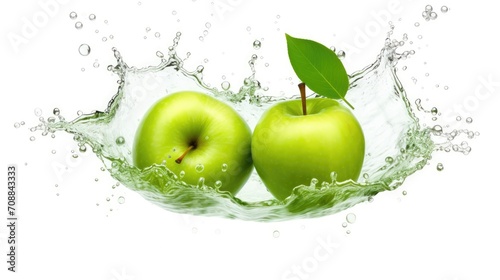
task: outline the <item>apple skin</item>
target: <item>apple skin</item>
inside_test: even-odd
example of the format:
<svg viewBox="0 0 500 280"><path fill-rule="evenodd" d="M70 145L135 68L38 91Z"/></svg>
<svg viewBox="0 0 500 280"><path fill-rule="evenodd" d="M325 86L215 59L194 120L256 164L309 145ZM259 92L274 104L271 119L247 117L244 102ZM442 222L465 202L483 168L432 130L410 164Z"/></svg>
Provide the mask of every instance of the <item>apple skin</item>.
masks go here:
<svg viewBox="0 0 500 280"><path fill-rule="evenodd" d="M188 91L184 91L171 94L160 100L149 109L141 123L136 133L133 151L134 165L140 169L164 162L167 168L188 184L197 185L202 176L205 180L205 185L217 188L221 191L227 191L235 195L242 187L248 179L253 169L251 154L251 130L241 116L230 106L206 94ZM188 151L180 163L175 162L192 145L196 146ZM183 170L184 175L180 176ZM227 164L227 168L222 167Z"/></svg>
<svg viewBox="0 0 500 280"><path fill-rule="evenodd" d="M323 98L307 99L307 115L303 115L301 100L286 101L275 104L264 113L255 128L252 139L252 155L255 168L263 182L271 193L279 200L283 200L290 196L295 187L301 185L310 185L312 178L318 179L318 185L325 181L331 182L331 172L335 171L337 175L337 181L341 182L350 179L356 181L360 174L364 159L365 147L365 141L362 129L358 121L350 111L333 99Z"/></svg>

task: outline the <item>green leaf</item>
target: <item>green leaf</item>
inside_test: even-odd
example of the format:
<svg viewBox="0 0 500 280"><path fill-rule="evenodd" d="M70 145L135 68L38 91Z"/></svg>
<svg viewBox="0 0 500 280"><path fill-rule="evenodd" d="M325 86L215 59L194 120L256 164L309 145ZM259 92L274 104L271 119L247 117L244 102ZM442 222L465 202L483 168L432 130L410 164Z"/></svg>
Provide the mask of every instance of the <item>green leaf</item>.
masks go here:
<svg viewBox="0 0 500 280"><path fill-rule="evenodd" d="M337 56L334 51L321 44L311 40L295 38L287 34L286 36L289 58L292 66L299 79L303 82L313 91L323 96L334 99L341 99L353 109L352 105L344 98L349 87L349 79L343 64Z"/></svg>

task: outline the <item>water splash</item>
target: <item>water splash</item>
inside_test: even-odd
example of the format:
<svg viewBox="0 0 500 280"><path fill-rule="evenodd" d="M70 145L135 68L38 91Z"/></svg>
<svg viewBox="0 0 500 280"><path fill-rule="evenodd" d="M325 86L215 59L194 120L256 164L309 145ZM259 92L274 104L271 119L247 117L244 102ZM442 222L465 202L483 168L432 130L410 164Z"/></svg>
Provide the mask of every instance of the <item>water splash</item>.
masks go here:
<svg viewBox="0 0 500 280"><path fill-rule="evenodd" d="M255 77L255 64L258 56L253 55L248 62L252 73L245 79L239 89L233 91L228 84L220 90L203 83L203 65L191 71L184 68L183 61L175 51L181 36L178 32L166 54L157 55L161 60L160 65L143 68L128 66L117 49L112 49L117 64L107 67L120 78L117 92L110 100L105 111L98 111L88 114L80 114L75 120L66 121L58 109L54 109L54 116L48 121L40 116L40 123L31 131L42 131L42 135L63 131L72 134L83 152L88 151L87 146L101 159L112 177L156 204L170 211L184 213L259 221L273 221L322 216L339 212L361 202L373 200L373 196L382 191L393 190L400 186L408 176L423 168L429 161L434 150L451 150L468 154L470 148L466 142L458 145L452 142L461 134L470 135L468 130L443 131L442 127L422 128L404 89L396 74L396 66L399 60L407 57L412 51L398 53L403 41L388 39L375 62L350 76L351 85L348 95L354 107L364 109L353 111L363 128L366 140L366 157L359 181L336 182L336 174L332 172L331 181L313 183L296 187L291 196L282 202L274 199L266 190L255 171L238 196L219 191L217 187L206 186L202 177L197 185L187 185L182 181L183 171L177 176L161 164L141 170L133 166L132 145L136 129L147 110L159 99L171 93L183 90L203 91L229 104L239 112L248 123L250 127L254 126L264 111L279 100L262 94L260 83ZM221 164L222 171L227 170L228 164ZM431 109L430 114L437 113L437 109ZM421 109L421 104L417 104L417 110ZM203 164L198 168L203 171Z"/></svg>

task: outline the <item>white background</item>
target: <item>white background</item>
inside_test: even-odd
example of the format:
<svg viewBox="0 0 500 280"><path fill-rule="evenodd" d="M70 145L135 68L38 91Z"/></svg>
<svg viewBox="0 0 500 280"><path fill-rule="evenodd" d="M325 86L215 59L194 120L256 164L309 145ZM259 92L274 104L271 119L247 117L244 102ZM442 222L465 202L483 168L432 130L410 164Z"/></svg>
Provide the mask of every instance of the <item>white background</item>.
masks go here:
<svg viewBox="0 0 500 280"><path fill-rule="evenodd" d="M500 155L497 142L500 98L499 44L497 39L498 5L486 0L463 3L432 1L273 1L225 0L203 1L121 1L30 1L9 1L0 10L1 30L1 157L2 181L6 182L7 164L18 165L18 254L17 273L8 272L6 261L8 232L5 218L0 227L0 279L96 279L117 280L140 279L434 279L441 280L500 279L498 264L500 260L499 184L496 178ZM111 47L118 47L129 65L144 66L159 63L154 52L166 49L177 31L183 32L179 54L192 53L186 67L193 69L206 58L206 80L219 85L223 75L234 85L241 85L241 78L249 74L247 62L253 52L264 57L258 61L257 78L274 93L295 91L288 78L295 77L287 61L284 32L318 41L330 46L342 46L347 52L346 67L349 73L372 63L384 43L387 14L396 26L396 34L408 33L417 55L403 63L409 67L401 76L411 100L421 97L426 108L437 106L442 113L441 123L479 131L481 135L470 142L472 154L436 153L429 166L409 178L399 190L378 194L372 203L361 204L338 214L322 218L275 223L260 223L180 215L162 210L122 186L112 189L113 181L92 154L82 155L79 160L71 160L71 150L76 148L70 136L59 133L55 140L35 133L36 141L30 141L29 127L38 123L33 110L40 107L47 117L56 106L68 118L74 118L77 111L103 110L116 89L116 78L104 69L113 62ZM437 9L446 4L451 10L445 14L439 12L436 21L426 22L420 16L427 3ZM6 184L2 182L0 194L0 216L6 217ZM82 57L76 52L80 43L88 43L93 48L90 56ZM76 11L84 27L77 31L68 14ZM358 219L346 228L341 227L347 213L354 213ZM457 114L474 119L472 124L452 121ZM251 48L255 38L263 41L261 50ZM13 123L22 121L27 124L16 130ZM437 162L444 163L444 171L436 171ZM113 34L115 39L103 42L102 37ZM92 12L98 17L94 22L87 19ZM124 205L117 202L119 196L126 198ZM100 64L98 68L91 66L97 58ZM44 10L43 3L56 3Z"/></svg>

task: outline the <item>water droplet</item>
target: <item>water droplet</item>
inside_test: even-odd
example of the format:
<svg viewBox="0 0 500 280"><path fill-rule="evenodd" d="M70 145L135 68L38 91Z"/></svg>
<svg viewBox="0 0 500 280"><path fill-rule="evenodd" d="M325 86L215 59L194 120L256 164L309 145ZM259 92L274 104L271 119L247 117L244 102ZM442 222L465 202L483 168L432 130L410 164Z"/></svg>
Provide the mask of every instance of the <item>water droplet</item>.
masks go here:
<svg viewBox="0 0 500 280"><path fill-rule="evenodd" d="M117 145L122 145L126 142L125 141L124 137L120 136L118 137L117 137L115 141Z"/></svg>
<svg viewBox="0 0 500 280"><path fill-rule="evenodd" d="M317 184L318 183L318 179L314 178L312 178L310 184L311 187L315 187Z"/></svg>
<svg viewBox="0 0 500 280"><path fill-rule="evenodd" d="M59 108L55 108L53 109L53 113L55 116L59 116L60 114L60 109Z"/></svg>
<svg viewBox="0 0 500 280"><path fill-rule="evenodd" d="M202 164L197 164L195 168L196 172L200 173L204 171L204 165Z"/></svg>
<svg viewBox="0 0 500 280"><path fill-rule="evenodd" d="M182 179L185 175L185 171L180 171L179 175L179 179L180 177Z"/></svg>
<svg viewBox="0 0 500 280"><path fill-rule="evenodd" d="M204 177L200 177L198 181L197 187L198 186L199 188L203 188L205 185L205 179Z"/></svg>
<svg viewBox="0 0 500 280"><path fill-rule="evenodd" d="M434 106L431 110L431 114L434 115L436 115L438 113L438 109L435 107Z"/></svg>
<svg viewBox="0 0 500 280"><path fill-rule="evenodd" d="M422 35L418 35L417 37L418 39L422 39L424 37Z"/></svg>
<svg viewBox="0 0 500 280"><path fill-rule="evenodd" d="M88 56L90 54L91 50L90 46L86 44L81 44L79 47L78 52L79 50L80 55L84 56Z"/></svg>
<svg viewBox="0 0 500 280"><path fill-rule="evenodd" d="M20 126L20 125L17 121L15 124L14 122L14 126L15 128L19 128Z"/></svg>
<svg viewBox="0 0 500 280"><path fill-rule="evenodd" d="M222 182L219 180L218 179L215 183L215 187L218 189L222 186Z"/></svg>
<svg viewBox="0 0 500 280"><path fill-rule="evenodd" d="M226 81L225 81L221 83L221 86L223 90L228 90L230 87L230 83Z"/></svg>
<svg viewBox="0 0 500 280"><path fill-rule="evenodd" d="M90 14L89 17L90 20L95 20L96 19L96 15L94 14Z"/></svg>
<svg viewBox="0 0 500 280"><path fill-rule="evenodd" d="M102 41L105 42L107 41L107 37L102 37Z"/></svg>
<svg viewBox="0 0 500 280"><path fill-rule="evenodd" d="M224 163L225 164L222 164L221 168L222 172L226 172L228 169L228 165Z"/></svg>
<svg viewBox="0 0 500 280"><path fill-rule="evenodd" d="M450 9L446 6L442 6L441 8L441 12L443 13L447 13L449 10Z"/></svg>
<svg viewBox="0 0 500 280"><path fill-rule="evenodd" d="M204 41L204 37L202 36L200 36L199 39L200 41Z"/></svg>
<svg viewBox="0 0 500 280"><path fill-rule="evenodd" d="M419 22L415 22L414 26L417 27L421 26L420 25L420 23Z"/></svg>
<svg viewBox="0 0 500 280"><path fill-rule="evenodd" d="M445 168L444 167L442 163L438 163L436 168L437 168L438 171L441 171Z"/></svg>
<svg viewBox="0 0 500 280"><path fill-rule="evenodd" d="M469 118L466 118L466 122L469 123L469 124L473 122L473 119L471 117L467 117Z"/></svg>
<svg viewBox="0 0 500 280"><path fill-rule="evenodd" d="M110 199L109 196L108 198L107 196L106 201L108 201L109 203Z"/></svg>
<svg viewBox="0 0 500 280"><path fill-rule="evenodd" d="M443 130L441 126L440 125L436 125L433 127L433 131L438 133L442 133Z"/></svg>
<svg viewBox="0 0 500 280"><path fill-rule="evenodd" d="M253 43L254 50L255 49L260 49L261 47L261 42L259 40L255 40Z"/></svg>
<svg viewBox="0 0 500 280"><path fill-rule="evenodd" d="M172 15L177 15L177 11L173 10L172 13Z"/></svg>
<svg viewBox="0 0 500 280"><path fill-rule="evenodd" d="M338 57L339 58L341 59L345 57L346 53L342 50L338 50L340 51L336 51L338 52L336 53Z"/></svg>
<svg viewBox="0 0 500 280"><path fill-rule="evenodd" d="M69 15L70 19L74 19L73 20L77 18L77 13L73 11L73 13L72 11Z"/></svg>
<svg viewBox="0 0 500 280"><path fill-rule="evenodd" d="M430 19L435 20L438 16L436 12L431 12L430 15Z"/></svg>
<svg viewBox="0 0 500 280"><path fill-rule="evenodd" d="M42 110L39 108L35 108L34 112L35 116L40 117L42 114Z"/></svg>
<svg viewBox="0 0 500 280"><path fill-rule="evenodd" d="M369 197L368 200L369 203L371 203L375 200L374 199L373 197Z"/></svg>
<svg viewBox="0 0 500 280"><path fill-rule="evenodd" d="M425 7L425 11L427 12L431 12L433 9L434 8L430 5L426 5Z"/></svg>
<svg viewBox="0 0 500 280"><path fill-rule="evenodd" d="M83 25L80 21L79 21L75 23L75 28L78 29L82 29Z"/></svg>
<svg viewBox="0 0 500 280"><path fill-rule="evenodd" d="M348 226L347 222L343 222L342 225L342 227L346 228Z"/></svg>
<svg viewBox="0 0 500 280"><path fill-rule="evenodd" d="M161 51L157 51L156 54L156 56L160 58L164 58L164 55Z"/></svg>
<svg viewBox="0 0 500 280"><path fill-rule="evenodd" d="M405 189L403 192L402 190L402 195L406 196L407 195L407 191Z"/></svg>
<svg viewBox="0 0 500 280"><path fill-rule="evenodd" d="M346 220L347 222L351 224L355 222L356 220L356 215L353 213L349 213L348 215L347 213Z"/></svg>
<svg viewBox="0 0 500 280"><path fill-rule="evenodd" d="M274 230L276 231L273 231L273 237L275 238L279 238L280 236L280 232L278 230Z"/></svg>
<svg viewBox="0 0 500 280"><path fill-rule="evenodd" d="M336 182L337 174L337 173L333 171L333 172L330 173L331 182L334 183Z"/></svg>
<svg viewBox="0 0 500 280"><path fill-rule="evenodd" d="M104 20L104 23L107 24L108 24L108 20Z"/></svg>
<svg viewBox="0 0 500 280"><path fill-rule="evenodd" d="M370 176L366 173L364 173L363 176L364 179L368 179L369 177Z"/></svg>
<svg viewBox="0 0 500 280"><path fill-rule="evenodd" d="M121 195L118 199L118 203L121 204L125 203L125 198L122 196Z"/></svg>
<svg viewBox="0 0 500 280"><path fill-rule="evenodd" d="M385 160L386 162L390 164L394 162L394 159L393 158L389 156L390 157L386 157Z"/></svg>
<svg viewBox="0 0 500 280"><path fill-rule="evenodd" d="M156 38L160 38L161 34L158 32L156 32L155 35Z"/></svg>
<svg viewBox="0 0 500 280"><path fill-rule="evenodd" d="M56 150L52 150L51 152L52 154L56 154Z"/></svg>
<svg viewBox="0 0 500 280"><path fill-rule="evenodd" d="M109 39L111 39L111 41L114 37L114 35L109 35Z"/></svg>
<svg viewBox="0 0 500 280"><path fill-rule="evenodd" d="M86 152L87 149L85 145L81 145L83 146L80 146L79 151L83 153Z"/></svg>
<svg viewBox="0 0 500 280"><path fill-rule="evenodd" d="M95 68L98 68L100 65L98 61L96 61L93 63L93 67Z"/></svg>

